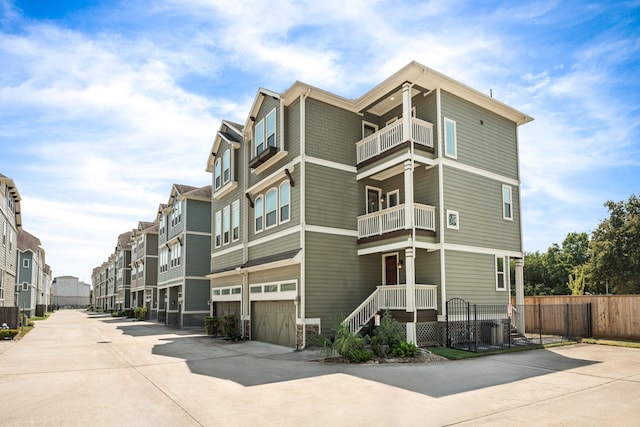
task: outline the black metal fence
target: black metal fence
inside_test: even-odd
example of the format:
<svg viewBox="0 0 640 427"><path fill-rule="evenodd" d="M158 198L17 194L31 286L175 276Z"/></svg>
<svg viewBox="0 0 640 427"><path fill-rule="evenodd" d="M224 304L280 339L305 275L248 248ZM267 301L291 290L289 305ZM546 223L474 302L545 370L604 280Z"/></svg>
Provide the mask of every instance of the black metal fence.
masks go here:
<svg viewBox="0 0 640 427"><path fill-rule="evenodd" d="M473 304L458 298L447 301L446 332L446 343L448 347L477 352L484 352L517 346L538 345L577 339L591 336L591 304L571 305L534 305L512 306L508 304L498 305L489 305Z"/></svg>

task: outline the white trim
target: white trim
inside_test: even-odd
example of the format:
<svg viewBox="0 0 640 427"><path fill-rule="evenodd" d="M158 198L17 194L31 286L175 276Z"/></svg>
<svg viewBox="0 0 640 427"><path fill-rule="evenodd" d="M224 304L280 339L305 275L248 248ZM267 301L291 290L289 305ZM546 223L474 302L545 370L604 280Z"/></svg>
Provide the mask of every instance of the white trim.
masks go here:
<svg viewBox="0 0 640 427"><path fill-rule="evenodd" d="M362 120L362 138L364 139L366 136L364 130L365 132L365 126L368 126L376 130L373 133L377 132L379 130L379 126L377 124Z"/></svg>
<svg viewBox="0 0 640 427"><path fill-rule="evenodd" d="M365 188L365 200L366 214L372 213L374 212L378 212L382 210L382 204L380 198L381 200L382 194L382 188L367 185ZM372 210L370 213L368 204L369 202L369 190L376 190L378 195L377 198L377 203L378 209L374 211Z"/></svg>
<svg viewBox="0 0 640 427"><path fill-rule="evenodd" d="M406 248L411 246L411 241L409 238L408 240L389 244L377 246L373 246L369 248L362 249L358 249L358 255L365 255L392 251Z"/></svg>
<svg viewBox="0 0 640 427"><path fill-rule="evenodd" d="M256 239L252 240L247 243L247 246L250 247L278 239L279 238L292 234L299 233L302 228L299 224L298 226L290 227L278 232Z"/></svg>
<svg viewBox="0 0 640 427"><path fill-rule="evenodd" d="M447 209L446 212L446 227L450 229L457 230L459 230L460 218L459 213L457 210L453 210ZM449 220L452 215L456 218L455 224L451 224Z"/></svg>
<svg viewBox="0 0 640 427"><path fill-rule="evenodd" d="M291 220L291 198L292 200L291 193L291 183L287 180L283 180L279 185L277 189L277 220L279 225L287 223ZM288 216L286 220L282 220L281 214L283 205L282 204L282 188L284 185L288 185L288 200L287 205Z"/></svg>
<svg viewBox="0 0 640 427"><path fill-rule="evenodd" d="M447 118L448 117L443 117L443 124L444 146L444 156L455 159L457 159L457 125L455 120ZM447 123L453 123L453 145L454 153L447 153Z"/></svg>
<svg viewBox="0 0 640 427"><path fill-rule="evenodd" d="M502 184L501 188L502 202L502 215L504 220L513 221L514 213L513 194L513 190L512 186L508 185ZM510 216L507 217L505 214L505 203L506 205L504 194L505 196L505 189L509 189L509 194Z"/></svg>
<svg viewBox="0 0 640 427"><path fill-rule="evenodd" d="M232 246L218 251L214 251L211 255L211 259L216 257L225 255L229 253L234 252L243 248L243 246L241 245L234 245Z"/></svg>
<svg viewBox="0 0 640 427"><path fill-rule="evenodd" d="M386 280L386 258L393 257L397 258L396 259L396 285L400 284L400 281L399 268L397 268L399 265L400 258L399 257L399 252L394 252L390 253L386 253L382 254L382 279L381 281L382 285L387 285Z"/></svg>
<svg viewBox="0 0 640 427"><path fill-rule="evenodd" d="M298 279L292 279L288 280L281 280L272 282L254 283L249 283L249 302L258 301L278 301L295 300L298 294L299 287L299 283ZM294 283L296 288L295 290L287 291L282 291L281 288L283 284L289 284ZM265 292L264 290L265 286L276 286L278 289L274 292ZM261 292L251 292L251 288L261 287Z"/></svg>
<svg viewBox="0 0 640 427"><path fill-rule="evenodd" d="M305 156L305 161L308 163L326 167L329 168L343 171L356 174L358 169L354 166L347 165L340 163L318 158L307 156Z"/></svg>
<svg viewBox="0 0 640 427"><path fill-rule="evenodd" d="M269 159L265 162L259 166L251 170L251 174L252 173L257 175L261 173L265 170L272 166L277 162L288 155L288 152L284 150L279 150Z"/></svg>
<svg viewBox="0 0 640 427"><path fill-rule="evenodd" d="M279 187L272 187L267 190L264 194L264 224L263 230L267 230L278 226L279 222L279 211L278 213L279 205ZM267 196L271 193L275 193L275 206L273 211L268 211L267 205L267 201L268 197ZM275 222L270 225L267 222L267 215L271 212L275 213Z"/></svg>
<svg viewBox="0 0 640 427"><path fill-rule="evenodd" d="M385 122L385 127L390 125L391 124L392 124L399 120L399 118L400 117L396 116L390 119Z"/></svg>
<svg viewBox="0 0 640 427"><path fill-rule="evenodd" d="M255 195L255 194L272 185L279 180L286 177L285 169L289 169L290 174L295 170L295 165L300 162L300 158L298 156L290 162L250 187L244 190L251 195Z"/></svg>
<svg viewBox="0 0 640 427"><path fill-rule="evenodd" d="M501 292L506 292L508 288L509 273L509 264L508 257L503 255L496 255L494 263L495 271L495 290ZM498 285L498 281L499 273L502 273L503 286L501 289ZM502 268L502 272L498 271L498 259L502 259L503 264Z"/></svg>
<svg viewBox="0 0 640 427"><path fill-rule="evenodd" d="M388 169L398 164L402 165L404 161L412 159L408 152L398 157L393 157L383 163L357 174L356 179L359 180L375 175ZM377 180L381 180L386 179L383 177ZM376 177L372 179L377 179Z"/></svg>
<svg viewBox="0 0 640 427"><path fill-rule="evenodd" d="M400 194L399 189L395 189L386 193L385 198L386 209L387 208L394 207L389 205L389 202L390 196L395 194L397 198L396 201L397 202L394 206L401 204L400 199ZM385 208L384 205L383 208Z"/></svg>
<svg viewBox="0 0 640 427"><path fill-rule="evenodd" d="M264 195L260 194L255 198L254 203L254 209L253 221L254 235L258 234L264 231L265 227L264 214L265 210L264 209L265 199ZM260 216L257 215L258 211L257 204L258 206L258 199L260 199ZM261 220L260 228L258 231L257 224L257 220L259 217Z"/></svg>
<svg viewBox="0 0 640 427"><path fill-rule="evenodd" d="M312 225L305 226L305 231L324 234L338 235L342 236L353 237L358 238L358 231L356 230L343 229L337 228Z"/></svg>
<svg viewBox="0 0 640 427"><path fill-rule="evenodd" d="M231 180L225 184L220 187L219 189L214 192L213 197L214 200L217 200L225 196L238 187L238 182L236 181Z"/></svg>
<svg viewBox="0 0 640 427"><path fill-rule="evenodd" d="M445 250L465 252L481 254L501 256L507 256L515 258L522 258L523 254L520 252L494 248L479 247L463 245L447 243L445 243L444 248Z"/></svg>
<svg viewBox="0 0 640 427"><path fill-rule="evenodd" d="M448 159L442 159L442 164L457 169L484 177L488 178L508 184L516 187L520 185L520 183L518 180L501 175L478 168L460 163L461 162L455 162Z"/></svg>

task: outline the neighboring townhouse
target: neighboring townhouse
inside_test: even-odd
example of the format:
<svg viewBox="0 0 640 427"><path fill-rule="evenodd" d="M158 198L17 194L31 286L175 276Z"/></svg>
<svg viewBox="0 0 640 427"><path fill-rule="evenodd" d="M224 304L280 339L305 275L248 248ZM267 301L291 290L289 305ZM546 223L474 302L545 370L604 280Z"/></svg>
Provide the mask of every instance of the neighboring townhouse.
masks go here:
<svg viewBox="0 0 640 427"><path fill-rule="evenodd" d="M211 185L199 188L190 186L173 184L167 205L161 205L156 219L158 224L158 322L174 327L193 326L204 326L204 319L209 313L210 282L205 276L210 270L211 238Z"/></svg>
<svg viewBox="0 0 640 427"><path fill-rule="evenodd" d="M91 289L91 285L79 280L77 277L71 276L60 276L53 279L52 286L52 293L53 303L56 307L63 308L88 308L90 301Z"/></svg>
<svg viewBox="0 0 640 427"><path fill-rule="evenodd" d="M0 307L13 307L16 305L17 277L17 236L22 227L22 222L20 206L21 197L13 180L1 174L0 175L0 284Z"/></svg>
<svg viewBox="0 0 640 427"><path fill-rule="evenodd" d="M116 298L117 294L116 287L116 256L113 252L105 263L105 287L106 291L105 296L105 311L111 311L116 310Z"/></svg>
<svg viewBox="0 0 640 427"><path fill-rule="evenodd" d="M47 299L46 297L49 287L47 283L48 277L46 273L45 252L41 246L41 241L36 237L24 230L19 230L17 238L18 254L18 271L17 304L21 311L22 311L30 317L38 315L43 316L46 309ZM36 309L38 305L40 308L39 313Z"/></svg>
<svg viewBox="0 0 640 427"><path fill-rule="evenodd" d="M247 338L304 348L309 333L327 332L338 315L355 331L372 321L384 308L391 308L394 317L406 325L408 342L417 342L424 329L440 327L446 316L446 301L456 297L475 303L508 304L510 292L509 261L515 260L517 298L523 298L518 127L533 118L421 64L412 62L357 99L347 99L297 81L282 94L260 88L244 125L223 121L215 138L206 168L212 175L212 197L211 294L213 315L235 312L241 320L242 333Z"/></svg>
<svg viewBox="0 0 640 427"><path fill-rule="evenodd" d="M128 231L118 236L117 244L114 255L115 265L114 267L116 275L115 282L115 309L121 311L130 308L131 296L130 297L131 287L131 240L132 232Z"/></svg>
<svg viewBox="0 0 640 427"><path fill-rule="evenodd" d="M52 311L51 290L52 281L53 279L51 267L45 263L43 273L43 288L41 297L41 301L39 304L45 305L47 311Z"/></svg>
<svg viewBox="0 0 640 427"><path fill-rule="evenodd" d="M158 222L138 222L138 227L132 231L131 240L131 307L147 307L147 315L149 319L157 319L158 297L157 290L158 268Z"/></svg>

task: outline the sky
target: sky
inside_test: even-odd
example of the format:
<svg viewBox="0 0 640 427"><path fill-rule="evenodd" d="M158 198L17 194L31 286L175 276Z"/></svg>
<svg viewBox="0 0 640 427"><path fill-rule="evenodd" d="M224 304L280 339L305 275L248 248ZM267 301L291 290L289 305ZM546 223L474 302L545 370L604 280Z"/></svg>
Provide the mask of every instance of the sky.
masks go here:
<svg viewBox="0 0 640 427"><path fill-rule="evenodd" d="M54 276L71 275L90 283L92 269L106 261L115 248L118 235L136 227L139 221L153 221L159 204L166 203L173 183L201 186L212 184L205 167L214 136L223 119L244 123L260 86L281 93L298 80L348 98L357 98L412 60L443 73L536 118L519 129L524 249L544 251L554 243L561 243L569 232L591 232L609 213L603 205L607 200L622 201L639 192L640 172L640 1L480 1L272 0L268 1L228 0L0 0L0 173L14 180L20 193L23 228L40 238Z"/></svg>

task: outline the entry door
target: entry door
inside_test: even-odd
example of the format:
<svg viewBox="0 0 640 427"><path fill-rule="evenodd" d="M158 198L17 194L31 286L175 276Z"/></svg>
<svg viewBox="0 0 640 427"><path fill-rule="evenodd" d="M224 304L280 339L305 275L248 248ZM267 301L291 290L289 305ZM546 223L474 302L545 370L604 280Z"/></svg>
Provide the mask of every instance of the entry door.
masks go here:
<svg viewBox="0 0 640 427"><path fill-rule="evenodd" d="M385 274L385 285L398 285L397 255L392 255L384 258Z"/></svg>

